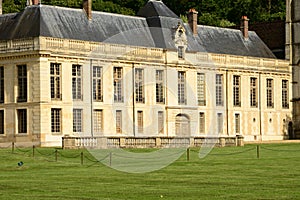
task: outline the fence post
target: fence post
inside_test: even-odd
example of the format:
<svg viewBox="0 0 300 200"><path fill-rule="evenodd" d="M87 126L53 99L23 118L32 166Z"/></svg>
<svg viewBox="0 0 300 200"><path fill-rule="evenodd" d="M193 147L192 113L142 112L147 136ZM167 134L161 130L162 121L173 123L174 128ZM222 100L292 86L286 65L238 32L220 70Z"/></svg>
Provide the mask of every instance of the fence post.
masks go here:
<svg viewBox="0 0 300 200"><path fill-rule="evenodd" d="M35 145L33 145L32 153L33 159L35 156Z"/></svg>
<svg viewBox="0 0 300 200"><path fill-rule="evenodd" d="M110 152L109 157L109 165L111 168L112 162L112 152Z"/></svg>
<svg viewBox="0 0 300 200"><path fill-rule="evenodd" d="M55 160L57 163L58 154L58 150L56 148L55 153Z"/></svg>
<svg viewBox="0 0 300 200"><path fill-rule="evenodd" d="M187 148L187 153L186 151L187 155L187 161L191 160L190 159L190 148Z"/></svg>
<svg viewBox="0 0 300 200"><path fill-rule="evenodd" d="M257 146L257 157L259 160L260 156L260 148L258 144Z"/></svg>
<svg viewBox="0 0 300 200"><path fill-rule="evenodd" d="M14 149L15 145L13 141L12 143L12 153L14 153Z"/></svg>
<svg viewBox="0 0 300 200"><path fill-rule="evenodd" d="M81 165L83 165L83 152L81 152Z"/></svg>

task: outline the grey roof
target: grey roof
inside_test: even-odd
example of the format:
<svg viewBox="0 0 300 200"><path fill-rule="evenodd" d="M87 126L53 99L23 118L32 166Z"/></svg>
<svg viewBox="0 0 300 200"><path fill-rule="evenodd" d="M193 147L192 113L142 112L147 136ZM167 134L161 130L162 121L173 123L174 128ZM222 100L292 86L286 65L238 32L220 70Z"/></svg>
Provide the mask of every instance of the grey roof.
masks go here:
<svg viewBox="0 0 300 200"><path fill-rule="evenodd" d="M163 17L180 18L171 10L161 1L153 0L149 0L147 4L142 8L141 8L137 14L139 16L146 17L146 18L159 16Z"/></svg>
<svg viewBox="0 0 300 200"><path fill-rule="evenodd" d="M162 48L167 49L176 50L173 38L174 32L174 28L180 23L185 27L188 43L187 51L216 53L271 58L276 58L256 34L255 32L249 32L249 39L245 40L239 30L221 28L205 26L198 26L198 35L194 36L188 24L184 24L172 11L159 1L150 0L146 5L139 13L142 17L135 17L109 13L101 12L92 12L92 20L88 20L85 13L82 9L75 9L43 5L29 6L22 12L14 14L0 15L0 40L7 40L42 36L58 38L63 38L80 40L121 44L138 46Z"/></svg>

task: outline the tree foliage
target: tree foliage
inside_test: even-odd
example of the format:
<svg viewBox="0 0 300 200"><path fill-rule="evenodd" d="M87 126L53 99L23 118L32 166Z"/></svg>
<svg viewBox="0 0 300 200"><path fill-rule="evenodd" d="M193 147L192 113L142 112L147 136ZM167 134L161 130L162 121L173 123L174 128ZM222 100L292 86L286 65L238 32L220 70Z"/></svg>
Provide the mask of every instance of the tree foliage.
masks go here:
<svg viewBox="0 0 300 200"><path fill-rule="evenodd" d="M252 22L271 21L285 19L285 0L163 0L164 3L179 16L184 19L186 19L186 13L190 8L194 8L199 12L198 19L200 24L219 26L229 26L239 24L241 16L246 15ZM93 0L93 10L131 15L135 15L142 6L149 0ZM27 0L3 0L3 13L9 13L22 11L25 8ZM82 0L40 0L42 4L61 6L65 7L82 8Z"/></svg>

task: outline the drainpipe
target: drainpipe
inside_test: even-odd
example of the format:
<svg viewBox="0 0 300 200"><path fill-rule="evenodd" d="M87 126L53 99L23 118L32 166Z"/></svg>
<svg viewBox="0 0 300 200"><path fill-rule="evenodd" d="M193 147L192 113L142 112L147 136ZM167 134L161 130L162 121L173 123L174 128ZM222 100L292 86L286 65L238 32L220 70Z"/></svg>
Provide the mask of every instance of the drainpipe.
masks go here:
<svg viewBox="0 0 300 200"><path fill-rule="evenodd" d="M90 113L91 111L91 136L94 137L93 128L93 122L94 118L93 113L93 70L92 59L90 59L90 89L91 93L90 98L91 108Z"/></svg>
<svg viewBox="0 0 300 200"><path fill-rule="evenodd" d="M258 102L259 116L259 127L260 141L262 141L262 116L261 101L261 93L262 95L261 86L261 73L259 73L259 82L258 80L259 84L259 98Z"/></svg>
<svg viewBox="0 0 300 200"><path fill-rule="evenodd" d="M226 129L228 137L229 135L229 123L228 125L229 121L229 119L228 112L229 114L228 105L228 87L229 89L228 80L228 70L226 70L226 105L225 103L226 109Z"/></svg>
<svg viewBox="0 0 300 200"><path fill-rule="evenodd" d="M168 71L167 62L167 50L165 49L164 48L163 52L165 55L165 59L164 61L166 73L165 79L166 87L165 86L166 90L165 92L164 90L165 98L165 109L166 113L165 111L166 115L165 113L166 117L165 115L166 119L166 130L165 128L166 132L168 138L169 133L168 126L168 108L167 110L168 102L168 87L167 89L168 85L167 86L168 82L168 76L167 69Z"/></svg>
<svg viewBox="0 0 300 200"><path fill-rule="evenodd" d="M133 98L132 101L133 110L132 108L133 114L133 134L134 138L136 136L135 125L135 117L136 119L135 114L136 116L135 111L135 76L134 78L135 72L135 66L133 62L132 64L132 90L133 94L132 97Z"/></svg>

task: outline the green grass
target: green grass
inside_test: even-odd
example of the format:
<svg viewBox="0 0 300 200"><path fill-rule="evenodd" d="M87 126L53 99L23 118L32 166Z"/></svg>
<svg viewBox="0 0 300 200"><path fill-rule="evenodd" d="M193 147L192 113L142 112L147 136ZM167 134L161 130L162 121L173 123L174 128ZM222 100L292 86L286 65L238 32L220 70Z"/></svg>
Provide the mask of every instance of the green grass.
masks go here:
<svg viewBox="0 0 300 200"><path fill-rule="evenodd" d="M81 166L80 150L58 150L57 163L55 159L55 149L47 148L36 148L34 158L32 154L32 149L16 149L13 154L10 149L0 149L0 199L23 199L63 199L82 200L99 199L103 200L136 199L140 200L171 199L294 199L300 199L300 144L268 144L260 146L260 158L257 159L256 145L247 145L243 147L236 147L214 148L212 152L202 160L198 158L198 149L190 149L190 161L186 160L185 154L174 163L161 170L143 174L131 174L117 171L98 163L93 162L94 158L86 151L84 151L84 162ZM16 164L20 161L24 161L24 165L20 167ZM133 152L140 152L145 150L136 150Z"/></svg>

